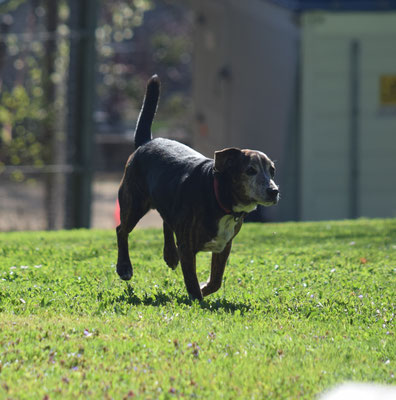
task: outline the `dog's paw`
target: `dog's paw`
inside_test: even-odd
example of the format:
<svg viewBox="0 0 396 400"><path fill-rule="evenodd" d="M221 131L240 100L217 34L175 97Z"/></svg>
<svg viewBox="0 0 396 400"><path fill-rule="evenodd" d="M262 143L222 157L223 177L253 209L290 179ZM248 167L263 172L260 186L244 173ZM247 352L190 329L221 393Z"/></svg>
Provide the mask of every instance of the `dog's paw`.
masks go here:
<svg viewBox="0 0 396 400"><path fill-rule="evenodd" d="M124 263L122 264L117 264L117 272L119 276L121 279L126 281L130 280L133 275L133 271L132 267L130 263Z"/></svg>
<svg viewBox="0 0 396 400"><path fill-rule="evenodd" d="M189 294L189 300L192 301L199 301L199 302L203 301L203 296L197 297L191 294Z"/></svg>
<svg viewBox="0 0 396 400"><path fill-rule="evenodd" d="M164 250L163 257L164 255L164 260L170 269L175 270L179 262L179 256L176 249L173 250L175 251L169 251L169 250L165 248Z"/></svg>
<svg viewBox="0 0 396 400"><path fill-rule="evenodd" d="M214 285L209 282L204 282L200 284L200 287L202 295L205 297L219 290L220 286L221 285Z"/></svg>
<svg viewBox="0 0 396 400"><path fill-rule="evenodd" d="M190 300L192 301L199 300L197 301L202 301L203 299L202 293L200 292L195 292L197 293L192 294L194 293L188 293L189 295Z"/></svg>

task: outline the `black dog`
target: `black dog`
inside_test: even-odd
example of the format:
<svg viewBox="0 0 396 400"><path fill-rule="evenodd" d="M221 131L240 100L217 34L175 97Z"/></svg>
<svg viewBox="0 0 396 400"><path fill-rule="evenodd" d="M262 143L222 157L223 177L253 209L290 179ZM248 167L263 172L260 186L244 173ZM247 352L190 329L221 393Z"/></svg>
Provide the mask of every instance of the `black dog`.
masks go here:
<svg viewBox="0 0 396 400"><path fill-rule="evenodd" d="M164 242L164 260L170 268L175 269L180 260L187 292L195 299L200 299L220 289L225 265L231 249L232 240L240 230L245 214L255 209L258 204L268 206L276 204L279 199L278 187L273 180L275 170L273 162L262 152L229 148L215 152L214 161L178 142L162 138L152 139L151 125L156 111L161 83L156 75L149 80L143 105L138 121L134 138L136 150L128 159L119 191L119 198L121 223L117 228L118 251L117 272L122 280L129 280L133 273L128 250L128 236L139 220L151 209L157 209L163 220ZM212 251L211 273L208 281L200 285L196 273L196 254L200 251ZM176 234L177 246L174 239Z"/></svg>

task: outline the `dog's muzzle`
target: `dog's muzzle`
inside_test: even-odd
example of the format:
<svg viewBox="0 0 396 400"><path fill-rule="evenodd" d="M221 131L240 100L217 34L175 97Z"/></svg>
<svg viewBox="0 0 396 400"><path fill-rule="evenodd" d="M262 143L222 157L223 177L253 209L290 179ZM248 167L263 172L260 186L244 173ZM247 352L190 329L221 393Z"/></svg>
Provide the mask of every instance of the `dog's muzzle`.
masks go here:
<svg viewBox="0 0 396 400"><path fill-rule="evenodd" d="M268 188L266 189L267 201L270 203L277 204L279 200L279 190L274 188Z"/></svg>

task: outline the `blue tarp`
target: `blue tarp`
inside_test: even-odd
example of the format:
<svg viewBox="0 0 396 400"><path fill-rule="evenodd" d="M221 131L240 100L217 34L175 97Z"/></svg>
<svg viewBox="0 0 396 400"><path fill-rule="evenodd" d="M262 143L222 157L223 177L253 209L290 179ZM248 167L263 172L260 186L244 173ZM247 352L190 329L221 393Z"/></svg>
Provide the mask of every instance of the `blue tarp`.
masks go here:
<svg viewBox="0 0 396 400"><path fill-rule="evenodd" d="M270 0L270 1L284 7L297 11L311 10L315 10L352 11L367 11L396 10L396 0L346 0L342 1L332 0Z"/></svg>

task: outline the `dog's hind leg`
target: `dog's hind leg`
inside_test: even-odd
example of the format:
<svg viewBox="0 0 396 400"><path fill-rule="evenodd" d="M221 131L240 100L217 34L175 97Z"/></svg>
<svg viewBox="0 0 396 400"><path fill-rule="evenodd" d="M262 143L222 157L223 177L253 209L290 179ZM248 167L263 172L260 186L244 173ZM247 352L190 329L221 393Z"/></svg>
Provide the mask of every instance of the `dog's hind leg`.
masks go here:
<svg viewBox="0 0 396 400"><path fill-rule="evenodd" d="M130 261L128 245L128 236L141 218L146 214L149 209L149 205L147 201L145 201L137 194L132 194L132 196L125 197L124 192L120 190L119 200L120 206L120 218L121 222L119 226L116 228L117 236L118 249L117 272L121 279L126 280L130 280L133 274L132 266Z"/></svg>
<svg viewBox="0 0 396 400"><path fill-rule="evenodd" d="M163 256L166 263L170 268L174 270L177 266L179 261L179 257L177 248L175 244L174 234L170 226L164 221L163 223L164 243Z"/></svg>

